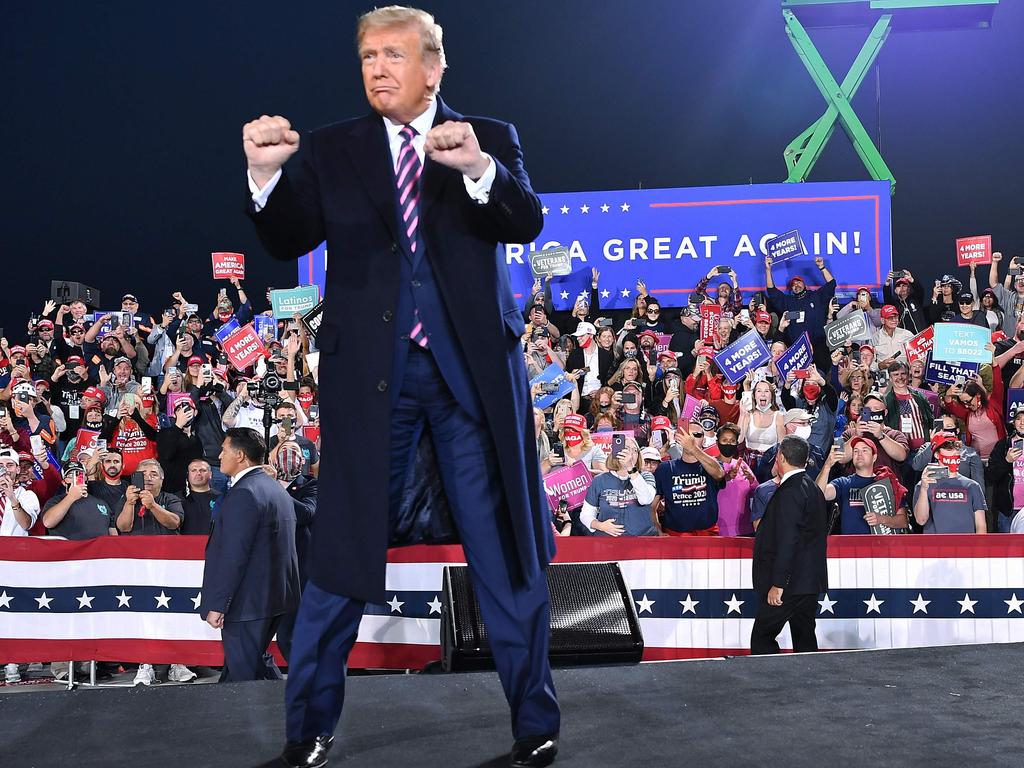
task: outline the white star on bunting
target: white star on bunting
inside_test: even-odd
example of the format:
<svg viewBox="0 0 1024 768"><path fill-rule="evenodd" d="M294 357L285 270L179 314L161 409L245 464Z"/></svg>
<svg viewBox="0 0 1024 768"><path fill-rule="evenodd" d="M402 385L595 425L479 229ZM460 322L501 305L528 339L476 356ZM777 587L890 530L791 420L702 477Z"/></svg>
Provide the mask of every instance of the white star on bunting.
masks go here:
<svg viewBox="0 0 1024 768"><path fill-rule="evenodd" d="M684 614L688 612L694 614L696 613L695 609L700 601L692 600L691 596L688 592L684 601L679 601L682 607L682 611Z"/></svg>
<svg viewBox="0 0 1024 768"><path fill-rule="evenodd" d="M569 295L568 291L561 291L560 294L560 298L564 300L568 298L570 296Z"/></svg>
<svg viewBox="0 0 1024 768"><path fill-rule="evenodd" d="M87 592L84 589L82 596L76 598L79 604L78 609L80 610L87 607L91 609L92 607L92 601L96 598L93 596L88 596Z"/></svg>
<svg viewBox="0 0 1024 768"><path fill-rule="evenodd" d="M580 209L583 214L589 213L590 208L589 207L589 206L584 204Z"/></svg>
<svg viewBox="0 0 1024 768"><path fill-rule="evenodd" d="M817 601L820 607L819 612L821 614L827 612L835 615L833 607L838 601L829 599L828 593L824 593L824 599Z"/></svg>
<svg viewBox="0 0 1024 768"><path fill-rule="evenodd" d="M158 597L157 595L154 599L155 599L157 603L157 610L161 607L167 608L169 611L169 603L171 598L165 594L163 589Z"/></svg>
<svg viewBox="0 0 1024 768"><path fill-rule="evenodd" d="M630 205L627 203L623 203L621 207L622 212L628 212L630 209Z"/></svg>
<svg viewBox="0 0 1024 768"><path fill-rule="evenodd" d="M971 614L975 614L974 605L979 601L970 599L969 593L965 593L965 598L962 600L956 601L961 607L960 613L970 612Z"/></svg>
<svg viewBox="0 0 1024 768"><path fill-rule="evenodd" d="M435 595L433 600L427 604L430 610L428 615L436 613L440 615L442 606L441 601L439 600L437 595Z"/></svg>
<svg viewBox="0 0 1024 768"><path fill-rule="evenodd" d="M605 213L609 212L610 208L611 207L607 204L602 204L600 207L601 213Z"/></svg>
<svg viewBox="0 0 1024 768"><path fill-rule="evenodd" d="M543 206L542 209L542 213L543 215L547 215L549 213L549 209L547 206Z"/></svg>
<svg viewBox="0 0 1024 768"><path fill-rule="evenodd" d="M195 610L198 610L201 602L201 592L191 599Z"/></svg>
<svg viewBox="0 0 1024 768"><path fill-rule="evenodd" d="M922 612L927 615L927 607L931 601L929 600L924 600L922 595L920 592L916 600L910 601L914 608L913 614L914 613Z"/></svg>
<svg viewBox="0 0 1024 768"><path fill-rule="evenodd" d="M1021 615L1022 611L1021 606L1024 605L1024 600L1017 599L1015 593L1013 593L1010 600L1002 601L1008 605L1008 614L1014 611Z"/></svg>
<svg viewBox="0 0 1024 768"><path fill-rule="evenodd" d="M38 604L38 609L46 608L50 610L50 604L54 598L48 597L44 591L39 598L34 598Z"/></svg>
<svg viewBox="0 0 1024 768"><path fill-rule="evenodd" d="M648 613L653 615L651 608L656 601L650 600L647 597L646 592L640 601L636 601L638 606L638 613L642 613L645 611Z"/></svg>
<svg viewBox="0 0 1024 768"><path fill-rule="evenodd" d="M392 612L396 612L401 613L403 604L404 606L404 601L397 601L397 595L394 595L391 601L386 602L390 607Z"/></svg>
<svg viewBox="0 0 1024 768"><path fill-rule="evenodd" d="M604 288L601 292L601 298L608 298L610 297L610 293L611 292Z"/></svg>
<svg viewBox="0 0 1024 768"><path fill-rule="evenodd" d="M8 596L5 590L0 595L0 607L10 608L10 604L13 599L13 596Z"/></svg>
<svg viewBox="0 0 1024 768"><path fill-rule="evenodd" d="M115 597L118 601L118 607L130 607L129 603L133 596L129 595L128 596L125 592L122 588L121 594Z"/></svg>
<svg viewBox="0 0 1024 768"><path fill-rule="evenodd" d="M630 294L630 290L628 288L624 288L621 292L621 296L624 298L628 298Z"/></svg>
<svg viewBox="0 0 1024 768"><path fill-rule="evenodd" d="M740 614L741 612L740 607L746 602L737 599L735 593L732 593L731 600L723 601L728 608L727 615L734 612Z"/></svg>
<svg viewBox="0 0 1024 768"><path fill-rule="evenodd" d="M866 612L867 613L874 611L880 615L880 607L886 601L876 599L875 595L872 593L869 600L863 601L867 607Z"/></svg>
<svg viewBox="0 0 1024 768"><path fill-rule="evenodd" d="M560 209L561 213L564 214L568 214L569 210L569 207L563 205Z"/></svg>

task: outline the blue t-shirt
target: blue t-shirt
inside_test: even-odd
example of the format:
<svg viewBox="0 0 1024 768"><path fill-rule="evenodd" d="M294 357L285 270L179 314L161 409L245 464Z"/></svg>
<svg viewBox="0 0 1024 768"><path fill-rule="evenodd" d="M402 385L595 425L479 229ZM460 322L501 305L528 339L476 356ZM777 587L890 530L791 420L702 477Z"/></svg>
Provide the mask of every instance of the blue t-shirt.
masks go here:
<svg viewBox="0 0 1024 768"><path fill-rule="evenodd" d="M609 471L598 475L594 478L585 498L586 503L598 509L597 519L602 522L612 519L625 528L623 536L656 536L658 532L653 520L650 504L642 505L638 504L635 491L629 478L621 479ZM648 472L641 472L642 477L650 484L654 486L654 477ZM605 536L610 535L599 531L592 531L593 535Z"/></svg>
<svg viewBox="0 0 1024 768"><path fill-rule="evenodd" d="M663 527L672 531L682 533L710 528L716 524L718 519L718 508L717 497L721 484L714 480L698 462L691 463L679 458L660 464L655 473L656 492L665 502Z"/></svg>
<svg viewBox="0 0 1024 768"><path fill-rule="evenodd" d="M865 511L861 493L862 489L876 482L875 477L862 477L857 474L838 478L830 482L836 491L841 510L841 534L845 535L858 534L870 534L871 530L864 518Z"/></svg>

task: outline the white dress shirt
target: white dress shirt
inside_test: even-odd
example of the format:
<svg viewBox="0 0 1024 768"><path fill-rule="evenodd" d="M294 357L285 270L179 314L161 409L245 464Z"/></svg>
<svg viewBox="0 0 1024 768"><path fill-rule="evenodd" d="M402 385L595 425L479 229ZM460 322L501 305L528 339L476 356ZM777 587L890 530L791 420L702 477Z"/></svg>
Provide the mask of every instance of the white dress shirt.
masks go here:
<svg viewBox="0 0 1024 768"><path fill-rule="evenodd" d="M232 488L235 485L245 476L251 472L256 471L262 471L262 465L254 465L242 470L234 475L230 477L230 484Z"/></svg>
<svg viewBox="0 0 1024 768"><path fill-rule="evenodd" d="M798 473L806 472L804 468L797 469L793 469L785 473L779 481L779 486L783 483L790 477Z"/></svg>
<svg viewBox="0 0 1024 768"><path fill-rule="evenodd" d="M10 501L4 495L2 499L3 507L3 517L0 523L0 536L28 536L28 530L21 527L16 518ZM21 507L30 519L29 529L36 523L40 509L39 501L35 493L19 486L14 490L14 495Z"/></svg>

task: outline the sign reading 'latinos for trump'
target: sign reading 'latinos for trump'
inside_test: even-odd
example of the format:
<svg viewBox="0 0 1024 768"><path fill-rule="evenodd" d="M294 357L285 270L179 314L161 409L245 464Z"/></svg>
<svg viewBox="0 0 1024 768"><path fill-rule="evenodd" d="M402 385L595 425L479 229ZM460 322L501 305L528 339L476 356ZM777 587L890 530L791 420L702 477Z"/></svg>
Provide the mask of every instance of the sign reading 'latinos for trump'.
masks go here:
<svg viewBox="0 0 1024 768"><path fill-rule="evenodd" d="M315 285L308 285L291 289L275 290L271 291L271 300L273 315L277 318L289 318L297 313L304 314L315 308L319 301L320 295L319 288Z"/></svg>

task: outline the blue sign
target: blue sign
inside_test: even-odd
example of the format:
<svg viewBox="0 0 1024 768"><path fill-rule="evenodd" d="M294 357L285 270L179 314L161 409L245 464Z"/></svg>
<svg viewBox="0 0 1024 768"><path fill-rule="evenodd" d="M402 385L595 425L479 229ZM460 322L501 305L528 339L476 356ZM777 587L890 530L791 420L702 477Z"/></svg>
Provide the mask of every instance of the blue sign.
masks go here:
<svg viewBox="0 0 1024 768"><path fill-rule="evenodd" d="M240 324L236 317L233 316L230 320L214 332L214 336L221 345L225 344L226 341L229 336L240 328Z"/></svg>
<svg viewBox="0 0 1024 768"><path fill-rule="evenodd" d="M1024 389L1018 388L1007 389L1007 421L1012 421L1020 410L1024 408Z"/></svg>
<svg viewBox="0 0 1024 768"><path fill-rule="evenodd" d="M934 340L931 352L932 359L957 363L972 362L977 363L992 363L992 352L986 348L991 342L992 332L986 327L962 323L939 322L934 325Z"/></svg>
<svg viewBox="0 0 1024 768"><path fill-rule="evenodd" d="M792 259L773 268L775 285L784 285L792 276L802 276L810 287L822 281L812 258L822 256L843 289L854 290L860 285L879 290L892 266L890 222L890 192L888 182L864 181L540 194L545 222L541 235L531 244L507 244L506 256L513 292L521 298L529 294L534 279L529 264L529 253L561 246L568 247L573 273L551 280L555 308L568 310L580 292L589 293L592 267L599 271L600 310L633 307L640 277L664 306L684 306L698 281L706 275L711 266L724 265L734 269L745 296L765 288L764 256L769 242L779 237L779 222L800 232L809 258ZM298 261L299 283L324 286L327 255L322 245Z"/></svg>
<svg viewBox="0 0 1024 768"><path fill-rule="evenodd" d="M967 381L972 381L979 368L979 363L968 363L960 364L937 361L933 359L929 359L924 378L928 381L943 385L952 385L956 379L961 377ZM944 323L938 323L936 327Z"/></svg>
<svg viewBox="0 0 1024 768"><path fill-rule="evenodd" d="M315 285L306 285L291 289L271 290L271 301L274 318L292 318L296 313L303 314L314 308L319 301L319 288Z"/></svg>
<svg viewBox="0 0 1024 768"><path fill-rule="evenodd" d="M572 380L566 378L565 373L561 366L552 363L539 374L530 381L531 389L534 384L542 384L542 391L534 400L534 406L543 410L549 407L559 400L570 394L575 384Z"/></svg>
<svg viewBox="0 0 1024 768"><path fill-rule="evenodd" d="M812 345L808 333L804 332L802 336L780 356L775 363L784 381L791 370L804 370L811 366L813 361L813 354Z"/></svg>
<svg viewBox="0 0 1024 768"><path fill-rule="evenodd" d="M277 322L275 318L268 315L261 314L255 316L253 321L254 329L261 340L266 344L276 339L277 333Z"/></svg>
<svg viewBox="0 0 1024 768"><path fill-rule="evenodd" d="M756 330L751 330L713 357L715 362L730 384L737 384L741 381L748 370L753 370L769 363L771 359L769 350L764 340Z"/></svg>
<svg viewBox="0 0 1024 768"><path fill-rule="evenodd" d="M773 264L777 264L799 256L807 255L807 250L797 230L792 230L769 241L766 245L766 254L771 257Z"/></svg>

